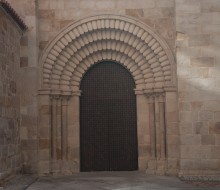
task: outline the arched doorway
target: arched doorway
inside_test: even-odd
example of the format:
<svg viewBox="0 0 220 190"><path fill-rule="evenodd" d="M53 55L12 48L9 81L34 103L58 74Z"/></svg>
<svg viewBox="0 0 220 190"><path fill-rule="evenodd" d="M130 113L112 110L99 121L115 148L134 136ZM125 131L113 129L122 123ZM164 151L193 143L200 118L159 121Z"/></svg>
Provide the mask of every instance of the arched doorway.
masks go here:
<svg viewBox="0 0 220 190"><path fill-rule="evenodd" d="M97 63L107 60L111 60L119 63L118 66L122 65L131 74L136 86L132 86L132 91L136 96L137 127L138 145L138 170L145 171L152 174L177 173L179 165L179 147L178 140L172 140L179 138L178 125L178 106L176 88L176 66L172 51L167 43L152 29L140 20L127 16L107 14L96 15L81 19L71 24L65 28L48 44L43 52L40 62L42 66L42 73L41 88L39 91L39 142L49 142L47 147L43 147L39 146L39 154L46 155L48 159L39 156L39 173L43 174L50 173L70 173L79 172L81 163L80 152L81 148L80 137L80 100L84 92L80 85L88 70L92 71L96 66Z"/></svg>
<svg viewBox="0 0 220 190"><path fill-rule="evenodd" d="M80 145L81 167L81 171L124 171L137 170L138 168L137 133L136 101L135 92L134 93L135 84L133 78L128 71L124 67L117 63L109 61L105 61L92 66L84 76L81 82L81 88L82 92L80 100Z"/></svg>

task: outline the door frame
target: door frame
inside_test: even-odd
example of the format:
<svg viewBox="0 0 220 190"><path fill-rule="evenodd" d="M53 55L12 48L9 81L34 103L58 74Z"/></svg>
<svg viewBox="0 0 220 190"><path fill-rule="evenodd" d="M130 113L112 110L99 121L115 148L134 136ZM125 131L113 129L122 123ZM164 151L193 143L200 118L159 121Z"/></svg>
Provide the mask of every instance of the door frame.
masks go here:
<svg viewBox="0 0 220 190"><path fill-rule="evenodd" d="M133 111L135 112L135 116L133 116L136 124L133 126L131 127L135 127L135 131L136 131L132 139L136 147L136 151L135 149L133 155L135 158L136 156L135 161L137 163L130 163L127 169L119 170L111 170L110 168L102 171L133 171L138 169L138 154L137 129L137 120L136 99L135 92L132 93L133 90L135 87L135 82L132 76L128 70L125 67L114 61L113 61L105 60L107 61L103 61L99 62L91 67L85 74L82 79L80 85L81 93L83 93L83 80L88 80L86 74L93 71L93 69L97 69L97 67L101 66L102 69L102 65L111 64L110 66L117 70L117 68L119 72L123 72L125 77L129 82L129 83L133 85L132 90L131 92L128 92L133 94L133 96L134 96L131 101L133 102L134 101L135 108L132 107ZM80 125L82 125L82 110L81 106L83 105L83 100L81 96L80 98ZM80 160L82 162L83 159L81 158L82 154L82 147L80 147ZM82 126L80 126L80 138L82 137ZM82 171L83 164L81 163L80 164L80 171ZM115 77L118 81L119 83L121 78ZM82 139L80 139L80 146L82 145ZM134 168L132 169L131 170L131 165L133 164ZM103 81L104 81L106 77L104 77ZM88 81L91 82L92 83L91 79ZM127 98L125 97L120 97L123 98ZM105 69L109 69L108 67ZM110 83L107 84L111 85ZM120 110L123 111L125 110ZM130 170L129 168L130 165ZM102 170L97 170L100 171Z"/></svg>

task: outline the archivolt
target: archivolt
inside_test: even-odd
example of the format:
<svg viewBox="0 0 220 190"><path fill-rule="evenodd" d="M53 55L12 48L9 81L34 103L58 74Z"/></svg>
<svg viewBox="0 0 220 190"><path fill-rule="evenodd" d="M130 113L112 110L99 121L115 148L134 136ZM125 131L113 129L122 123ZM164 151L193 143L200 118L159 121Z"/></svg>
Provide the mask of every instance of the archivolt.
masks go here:
<svg viewBox="0 0 220 190"><path fill-rule="evenodd" d="M79 90L80 82L83 76L90 66L103 60L110 60L118 62L128 69L133 76L136 84L136 88L140 90L155 91L159 91L163 90L165 86L173 86L174 64L174 60L171 52L166 43L147 26L142 22L129 17L114 15L99 15L83 19L70 25L59 34L45 49L41 60L43 67L42 87L58 90Z"/></svg>

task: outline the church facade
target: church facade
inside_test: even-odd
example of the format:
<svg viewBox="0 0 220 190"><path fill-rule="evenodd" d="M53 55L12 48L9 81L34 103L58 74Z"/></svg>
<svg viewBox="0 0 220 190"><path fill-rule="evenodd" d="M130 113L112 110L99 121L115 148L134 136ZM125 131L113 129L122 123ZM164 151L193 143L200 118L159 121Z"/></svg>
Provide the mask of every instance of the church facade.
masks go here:
<svg viewBox="0 0 220 190"><path fill-rule="evenodd" d="M215 0L126 0L7 0L10 4L1 0L1 63L0 138L1 164L0 169L1 179L20 171L42 175L55 174L68 174L86 171L121 171L140 170L151 174L189 176L218 176L220 172L220 59L219 55L220 37L220 2Z"/></svg>

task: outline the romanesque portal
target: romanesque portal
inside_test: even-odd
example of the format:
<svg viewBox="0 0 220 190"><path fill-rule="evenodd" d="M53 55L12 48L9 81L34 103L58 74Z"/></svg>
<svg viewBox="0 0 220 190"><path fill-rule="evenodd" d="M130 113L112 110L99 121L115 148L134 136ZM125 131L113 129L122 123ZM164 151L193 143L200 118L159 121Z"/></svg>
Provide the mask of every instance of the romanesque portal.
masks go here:
<svg viewBox="0 0 220 190"><path fill-rule="evenodd" d="M171 51L166 43L154 32L150 28L140 21L133 18L116 15L99 15L80 20L66 27L45 49L41 59L42 67L42 78L41 89L39 92L39 104L42 108L47 106L49 111L40 115L39 131L48 131L43 135L39 134L39 141L46 139L51 143L47 150L38 150L48 154L48 160L39 160L39 167L44 169L39 173L58 173L56 172L68 173L80 171L80 164L82 170L93 170L84 168L80 160L85 164L84 159L85 158L83 145L90 141L88 134L83 133L85 123L90 116L79 111L88 108L83 100L80 107L80 96L82 101L84 97L83 84L88 70L98 63L103 62L116 62L110 66L114 69L115 65L126 69L133 81L133 91L136 99L134 111L125 122L131 123L138 128L130 133L137 137L133 144L126 140L117 146L111 150L117 155L122 149L129 154L129 150L134 153L127 165L133 160L137 159L131 169L147 170L150 173L175 173L178 160L178 156L173 156L172 152L177 152L172 147L167 144L167 139L170 134L166 132L177 123L176 114L177 114L176 103L176 74L174 60ZM112 120L112 126L121 125L115 116ZM126 101L126 95L129 96L129 92L121 96L120 104ZM114 86L114 81L110 85L108 81L104 84L99 85ZM93 158L100 157L93 150ZM96 140L103 136L97 132L97 138L93 137ZM110 141L117 137L117 133L111 136ZM100 169L103 170L118 170L108 166L108 169ZM122 170L129 170L129 168L122 169L118 166L113 166ZM113 101L112 105L117 106L119 103ZM136 120L129 121L131 115ZM120 109L114 108L120 115ZM109 160L109 156L105 156L104 160ZM98 114L97 110L93 110L94 114ZM95 102L97 108L100 102ZM120 89L123 89L123 85L119 85ZM94 97L91 90L90 97ZM114 110L109 117L113 117ZM129 145L120 147L124 143ZM108 101L104 101L103 104L108 104ZM111 149L108 143L107 148ZM91 124L86 124L88 128ZM101 143L97 141L97 146ZM132 111L131 107L127 109ZM109 110L111 106L107 106Z"/></svg>

